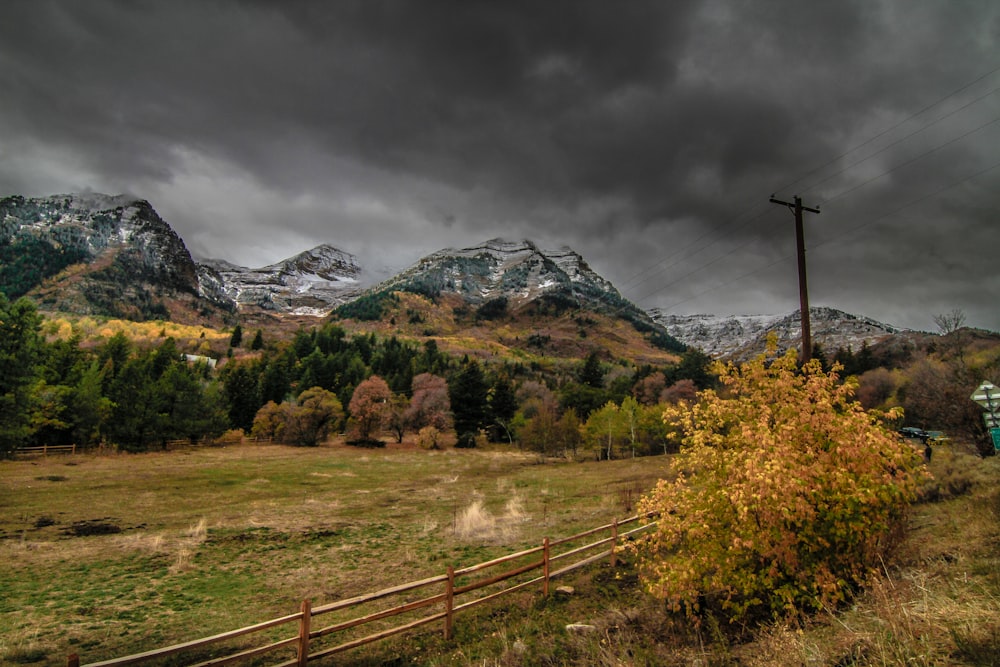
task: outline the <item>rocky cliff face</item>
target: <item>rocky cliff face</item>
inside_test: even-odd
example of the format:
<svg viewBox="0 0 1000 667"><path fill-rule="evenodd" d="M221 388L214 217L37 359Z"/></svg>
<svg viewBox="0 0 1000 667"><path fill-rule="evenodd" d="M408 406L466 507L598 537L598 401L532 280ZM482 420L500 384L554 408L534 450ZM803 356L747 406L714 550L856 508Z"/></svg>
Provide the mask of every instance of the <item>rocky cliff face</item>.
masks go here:
<svg viewBox="0 0 1000 667"><path fill-rule="evenodd" d="M74 312L139 318L168 317L180 302L192 303L198 299L199 287L196 265L182 240L145 200L124 195L112 196L86 193L32 199L16 196L0 199L0 288L10 296L32 294L43 307Z"/></svg>
<svg viewBox="0 0 1000 667"><path fill-rule="evenodd" d="M675 337L688 345L699 348L715 358L744 360L765 352L768 334L774 333L777 337L778 353L801 346L801 326L799 310L786 315L745 315L735 316L695 315L669 315L654 310L649 313ZM810 327L813 341L830 353L841 347L858 351L865 343L872 345L904 330L863 316L853 315L833 308L817 307L810 309Z"/></svg>
<svg viewBox="0 0 1000 667"><path fill-rule="evenodd" d="M408 292L435 299L443 295L457 296L486 319L494 319L502 314L533 313L546 316L557 316L567 312L590 311L628 322L640 333L649 335L653 344L663 349L676 351L684 348L645 313L623 297L613 285L590 268L581 256L568 247L544 251L529 240L511 242L500 239L493 239L470 248L459 249L449 248L428 255L406 270L368 290L354 302L337 311L341 316L368 319L381 317L381 309L377 304L393 292Z"/></svg>
<svg viewBox="0 0 1000 667"><path fill-rule="evenodd" d="M155 211L149 202L126 195L84 193L35 198L16 196L0 199L0 290L12 298L27 294L47 309L139 319L170 318L189 320L218 313L257 308L275 312L322 316L360 292L362 271L354 257L325 244L278 263L253 270L218 260L194 261L181 238Z"/></svg>
<svg viewBox="0 0 1000 667"><path fill-rule="evenodd" d="M582 257L566 246L554 251L540 249L530 240L511 242L500 239L493 239L473 247L462 249L447 248L424 257L414 265L374 288L378 290L404 290L435 296L443 292L459 294L471 303L478 304L497 298L505 298L515 308L547 296L570 300L574 303L609 309L636 308L626 301L611 283L590 269Z"/></svg>
<svg viewBox="0 0 1000 667"><path fill-rule="evenodd" d="M324 316L336 307L349 301L362 291L363 272L355 257L329 245L324 244L278 263L255 269L237 266L222 260L201 260L198 265L198 274L202 294L210 299L228 302L240 310L259 309L305 315Z"/></svg>

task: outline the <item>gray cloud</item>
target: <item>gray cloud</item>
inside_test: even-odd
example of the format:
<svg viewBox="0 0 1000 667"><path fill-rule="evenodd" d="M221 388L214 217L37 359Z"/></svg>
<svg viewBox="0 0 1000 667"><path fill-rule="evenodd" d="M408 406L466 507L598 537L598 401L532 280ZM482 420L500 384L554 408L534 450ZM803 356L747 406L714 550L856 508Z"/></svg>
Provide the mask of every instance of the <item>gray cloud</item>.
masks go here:
<svg viewBox="0 0 1000 667"><path fill-rule="evenodd" d="M1000 8L988 0L801 3L784 0L756 2L445 2L152 2L15 0L0 7L0 191L39 195L85 188L147 197L197 253L247 264L269 263L321 242L337 244L376 270L396 270L441 247L466 245L499 235L571 245L643 307L662 306L677 312L781 312L798 307L789 212L766 202L772 192L823 206L808 222L811 300L908 326L933 328L931 315L961 306L972 324L1000 330L994 272L1000 168L991 171L1000 135L1000 47Z"/></svg>

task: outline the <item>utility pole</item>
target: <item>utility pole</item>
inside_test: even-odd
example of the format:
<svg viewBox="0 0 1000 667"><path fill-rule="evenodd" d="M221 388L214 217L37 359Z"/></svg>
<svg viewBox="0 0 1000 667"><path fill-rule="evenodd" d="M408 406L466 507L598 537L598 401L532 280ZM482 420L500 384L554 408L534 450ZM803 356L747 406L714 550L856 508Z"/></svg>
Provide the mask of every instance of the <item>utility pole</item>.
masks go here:
<svg viewBox="0 0 1000 667"><path fill-rule="evenodd" d="M772 195L769 202L786 206L793 211L795 219L799 286L801 326L801 343L800 364L804 365L810 360L812 350L805 255L805 248L803 224L803 211L820 214L819 208L811 208L803 206L800 196L795 196L792 203L779 200Z"/></svg>

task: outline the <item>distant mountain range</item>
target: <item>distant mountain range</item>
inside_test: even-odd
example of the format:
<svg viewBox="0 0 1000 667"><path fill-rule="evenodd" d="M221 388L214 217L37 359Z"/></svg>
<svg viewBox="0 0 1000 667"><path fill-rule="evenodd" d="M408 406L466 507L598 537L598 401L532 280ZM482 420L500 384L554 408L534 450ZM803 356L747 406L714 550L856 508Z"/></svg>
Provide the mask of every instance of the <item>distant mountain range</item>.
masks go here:
<svg viewBox="0 0 1000 667"><path fill-rule="evenodd" d="M335 311L345 317L377 318L380 304L394 293L456 298L476 310L478 320L527 313L553 316L577 311L629 322L634 329L667 351L694 345L714 357L743 358L762 352L768 332L776 332L780 348L796 347L800 336L798 314L750 316L674 315L643 311L623 297L613 284L592 270L578 253L567 247L545 251L529 240L492 239L470 248L439 250L376 286L353 255L325 244L263 268L246 268L218 259L194 260L182 240L147 201L124 195L112 196L88 193L35 198L13 196L0 199L0 289L13 299L26 293L47 310L141 319L173 319L179 321L230 321L239 314L268 313L324 317ZM811 308L814 340L828 350L871 343L901 332L889 325L829 308Z"/></svg>
<svg viewBox="0 0 1000 667"><path fill-rule="evenodd" d="M703 314L695 315L669 315L654 309L649 314L673 336L687 345L699 348L714 358L745 360L765 352L768 336L775 333L779 353L801 346L801 319L799 310L785 315L746 315L720 316ZM811 307L810 311L810 330L813 342L831 354L839 348L850 349L856 352L865 344L872 345L895 335L910 333L905 330L865 317L826 307Z"/></svg>

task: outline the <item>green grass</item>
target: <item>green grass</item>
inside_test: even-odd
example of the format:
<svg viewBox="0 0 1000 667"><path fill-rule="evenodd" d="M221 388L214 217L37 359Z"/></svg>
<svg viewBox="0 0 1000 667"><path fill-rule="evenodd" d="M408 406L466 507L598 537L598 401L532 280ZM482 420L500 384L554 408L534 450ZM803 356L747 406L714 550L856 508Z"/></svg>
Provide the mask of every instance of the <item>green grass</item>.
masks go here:
<svg viewBox="0 0 1000 667"><path fill-rule="evenodd" d="M392 445L378 452L339 446L312 448L246 445L160 454L62 457L0 463L0 664L61 665L71 651L89 662L157 648L296 612L303 598L317 605L444 573L449 565L461 567L540 544L542 536L566 536L626 516L625 491L648 488L667 467L663 457L596 463L539 463L535 457L504 450L417 451ZM453 641L445 642L437 624L338 656L322 664L516 667L531 665L1000 665L1000 459L981 460L941 448L930 466L936 478L912 512L910 535L848 608L749 631L707 621L695 629L640 592L631 563L595 565L554 584L575 586L573 595L522 591L457 616ZM483 537L462 539L454 530L460 513L478 498L494 518L503 518L510 498L518 497L524 519ZM88 519L115 524L121 533L75 537L64 530ZM596 631L574 636L563 628L574 621L593 625ZM290 626L269 633L271 640L290 636ZM316 618L324 626L337 616Z"/></svg>
<svg viewBox="0 0 1000 667"><path fill-rule="evenodd" d="M0 661L43 655L42 664L61 663L69 652L80 652L84 662L131 654L248 625L297 611L300 600L309 599L316 605L443 573L449 565L461 567L540 544L544 536L566 536L628 515L619 489L638 483L650 486L667 462L659 458L607 462L538 464L537 458L511 451L452 450L437 453L394 447L372 452L341 446L298 448L268 445L241 446L149 454L58 456L0 463L0 553L5 564L0 575ZM515 496L524 510L517 523L493 535L462 540L453 530L459 514L477 497L495 517L503 517L507 502ZM120 533L77 536L67 530L82 521L114 526Z"/></svg>

